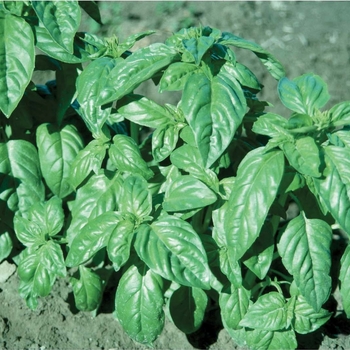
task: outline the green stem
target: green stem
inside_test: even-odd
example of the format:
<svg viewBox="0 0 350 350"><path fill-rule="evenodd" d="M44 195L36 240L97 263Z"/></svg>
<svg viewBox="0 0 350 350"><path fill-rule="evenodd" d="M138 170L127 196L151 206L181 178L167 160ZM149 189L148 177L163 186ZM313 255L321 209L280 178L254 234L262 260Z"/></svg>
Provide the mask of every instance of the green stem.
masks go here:
<svg viewBox="0 0 350 350"><path fill-rule="evenodd" d="M133 140L137 143L138 146L139 144L139 125L136 124L132 122L130 122L130 135Z"/></svg>

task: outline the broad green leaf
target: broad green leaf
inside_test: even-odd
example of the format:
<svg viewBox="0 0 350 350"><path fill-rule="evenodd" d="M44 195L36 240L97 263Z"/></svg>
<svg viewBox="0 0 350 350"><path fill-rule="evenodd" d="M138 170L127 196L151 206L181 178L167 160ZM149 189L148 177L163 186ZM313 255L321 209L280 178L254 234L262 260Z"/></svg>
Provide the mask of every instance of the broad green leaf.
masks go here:
<svg viewBox="0 0 350 350"><path fill-rule="evenodd" d="M22 140L11 140L6 143L0 143L0 196L1 200L7 202L7 207L14 212L19 208L22 213L29 209L33 204L44 200L45 190L42 180L39 165L39 158L36 148L29 142Z"/></svg>
<svg viewBox="0 0 350 350"><path fill-rule="evenodd" d="M187 80L192 74L198 71L198 67L194 64L183 62L175 62L170 65L164 72L160 81L159 88L159 92L168 91L176 91L183 90Z"/></svg>
<svg viewBox="0 0 350 350"><path fill-rule="evenodd" d="M312 74L306 74L296 78L292 81L285 77L280 80L278 84L278 90L279 96L283 104L288 108L298 113L305 114L313 116L315 112L326 104L329 98L328 90L326 84L319 76Z"/></svg>
<svg viewBox="0 0 350 350"><path fill-rule="evenodd" d="M328 146L324 148L325 152L325 156L324 156L326 167L323 173L323 178L313 178L313 184L318 195L322 202L337 222L348 235L350 235L350 198L349 185L348 181L350 177L350 168L345 165L349 163L349 149L345 147Z"/></svg>
<svg viewBox="0 0 350 350"><path fill-rule="evenodd" d="M75 190L88 176L92 172L97 175L101 167L102 163L105 157L108 145L103 142L99 140L92 140L85 148L79 151L71 165L70 170L69 182Z"/></svg>
<svg viewBox="0 0 350 350"><path fill-rule="evenodd" d="M24 93L26 88L30 82L34 69L35 58L34 41L34 36L30 25L23 19L19 17L11 15L0 10L0 36L2 39L0 42L0 55L1 59L0 64L0 109L8 119L20 101Z"/></svg>
<svg viewBox="0 0 350 350"><path fill-rule="evenodd" d="M291 166L299 172L304 175L315 177L320 177L321 175L320 171L321 163L321 159L320 150L316 143L315 139L309 135L304 137L298 138L292 142L285 142L280 146L289 162Z"/></svg>
<svg viewBox="0 0 350 350"><path fill-rule="evenodd" d="M107 246L107 250L109 258L113 264L115 271L119 271L120 269L129 259L134 230L135 226L134 223L128 220L120 220L113 231L109 238Z"/></svg>
<svg viewBox="0 0 350 350"><path fill-rule="evenodd" d="M204 183L190 175L184 175L175 179L170 185L167 189L164 199L163 206L164 210L169 211L183 211L190 210L207 206L213 203L218 199L215 193L207 187Z"/></svg>
<svg viewBox="0 0 350 350"><path fill-rule="evenodd" d="M122 217L116 212L106 212L89 221L76 235L70 245L68 254L66 260L66 265L71 267L80 265L88 260L101 249L107 246L110 237Z"/></svg>
<svg viewBox="0 0 350 350"><path fill-rule="evenodd" d="M88 15L92 18L98 23L102 25L103 25L97 1L82 1L78 3Z"/></svg>
<svg viewBox="0 0 350 350"><path fill-rule="evenodd" d="M332 107L328 112L328 113L331 123L338 125L341 125L350 124L350 101L345 101L337 104Z"/></svg>
<svg viewBox="0 0 350 350"><path fill-rule="evenodd" d="M332 314L328 311L324 309L320 309L317 313L313 308L306 300L303 296L299 295L296 301L294 310L294 314L293 327L297 333L301 334L305 334L313 332L321 326L328 321Z"/></svg>
<svg viewBox="0 0 350 350"><path fill-rule="evenodd" d="M72 1L60 1L55 0L51 1L33 1L32 5L40 21L47 30L54 41L70 53L73 53L73 44L74 36L79 27L81 18L81 11L78 2Z"/></svg>
<svg viewBox="0 0 350 350"><path fill-rule="evenodd" d="M205 36L201 36L198 38L192 38L183 40L183 45L186 50L193 56L195 63L198 67L204 55L213 45L215 41L216 40L212 37Z"/></svg>
<svg viewBox="0 0 350 350"><path fill-rule="evenodd" d="M205 250L199 237L190 224L174 216L164 216L150 225L142 224L136 234L135 248L140 258L156 273L167 279L189 287L196 287L206 289L210 289L210 273Z"/></svg>
<svg viewBox="0 0 350 350"><path fill-rule="evenodd" d="M269 136L273 138L284 139L293 138L287 130L288 126L288 120L282 116L272 113L268 112L260 116L257 120L253 125L253 131L258 134Z"/></svg>
<svg viewBox="0 0 350 350"><path fill-rule="evenodd" d="M98 138L98 136L101 132L103 126L111 113L111 108L107 108L103 109L97 105L97 101L107 82L112 71L119 61L123 61L121 58L117 59L113 59L108 57L102 57L89 64L78 77L76 85L77 89L77 100L80 106L80 113L87 126L94 136L94 137Z"/></svg>
<svg viewBox="0 0 350 350"><path fill-rule="evenodd" d="M81 265L79 267L79 273L80 277L79 279L72 277L70 281L72 285L75 303L75 305L79 310L84 311L92 311L96 309L100 304L102 297L102 282L99 276L88 268Z"/></svg>
<svg viewBox="0 0 350 350"><path fill-rule="evenodd" d="M107 178L103 173L97 175L93 175L86 184L78 189L76 194L76 198L74 202L70 204L70 209L72 217L72 220L67 230L67 239L70 244L75 237L89 221L106 212L117 210L117 196L121 189L122 183L118 176L115 176L111 179Z"/></svg>
<svg viewBox="0 0 350 350"><path fill-rule="evenodd" d="M259 45L253 42L244 39L227 32L222 32L222 38L218 41L222 45L231 45L239 48L251 50L262 62L273 77L278 80L285 76L285 72L283 67L281 63L271 54Z"/></svg>
<svg viewBox="0 0 350 350"><path fill-rule="evenodd" d="M350 245L348 245L341 259L341 266L340 270L339 279L341 283L340 287L340 291L342 298L342 302L344 310L348 318L350 318L350 297L349 299L350 291Z"/></svg>
<svg viewBox="0 0 350 350"><path fill-rule="evenodd" d="M317 219L307 219L303 211L299 216L291 220L284 231L278 244L278 251L282 258L283 263L289 273L293 276L297 286L308 303L313 307L316 312L320 310L324 302L328 299L331 289L331 279L329 275L330 271L331 263L330 247L332 239L332 231L329 225L324 221Z"/></svg>
<svg viewBox="0 0 350 350"><path fill-rule="evenodd" d="M129 172L135 174L135 173L139 174L148 180L154 175L153 171L149 168L146 162L142 157L138 146L134 140L131 137L119 134L113 137L113 143L109 149L109 156L112 163L116 166L118 170L124 172L124 171Z"/></svg>
<svg viewBox="0 0 350 350"><path fill-rule="evenodd" d="M236 287L231 284L230 288L226 288L220 293L219 302L221 312L221 316L225 321L226 327L235 330L242 328L239 324L248 310L250 297L250 292L243 287Z"/></svg>
<svg viewBox="0 0 350 350"><path fill-rule="evenodd" d="M336 145L340 145L342 147L346 146L344 147L350 148L350 132L346 128L342 128L344 129L338 130L335 132L334 132L328 136L331 140L332 139L335 137L337 141L336 140ZM331 143L334 144L334 142Z"/></svg>
<svg viewBox="0 0 350 350"><path fill-rule="evenodd" d="M115 67L111 71L107 81L97 100L97 105L103 105L118 100L122 97L130 93L143 82L149 79L162 69L166 67L170 64L180 59L180 57L176 50L159 42L138 50L124 60L118 61Z"/></svg>
<svg viewBox="0 0 350 350"><path fill-rule="evenodd" d="M140 222L150 214L152 210L152 197L150 192L148 189L148 185L146 180L142 176L135 174L127 177L124 181L122 189L120 194L118 194L119 200L119 212L126 213L134 215L136 219Z"/></svg>
<svg viewBox="0 0 350 350"><path fill-rule="evenodd" d="M13 243L10 235L9 232L5 231L0 233L0 262L1 262L9 256L11 252L13 247Z"/></svg>
<svg viewBox="0 0 350 350"><path fill-rule="evenodd" d="M281 151L273 151L265 152L265 148L259 148L249 152L240 164L228 203L224 216L224 229L226 237L227 246L234 252L235 259L240 259L258 237L270 207L275 199L284 171L284 157Z"/></svg>
<svg viewBox="0 0 350 350"><path fill-rule="evenodd" d="M81 136L77 129L72 125L68 124L60 128L52 124L42 124L37 128L36 138L39 155L41 170L46 183L52 192L59 197L63 198L70 194L73 190L73 189L69 182L71 167L72 164L80 150L83 149L83 141Z"/></svg>
<svg viewBox="0 0 350 350"><path fill-rule="evenodd" d="M261 329L267 331L271 331L282 330L287 327L287 321L286 302L283 296L277 292L270 292L270 293L260 296L255 303L248 308L248 310L241 321L239 322L239 326L242 326L255 329Z"/></svg>
<svg viewBox="0 0 350 350"><path fill-rule="evenodd" d="M181 102L181 106L186 119L192 130L205 167L208 168L221 156L231 142L237 130L241 123L246 110L246 101L242 89L236 80L232 76L229 80L226 75L219 75L209 80L204 73L197 73L190 76L185 85Z"/></svg>
<svg viewBox="0 0 350 350"><path fill-rule="evenodd" d="M158 104L152 100L140 95L129 94L126 98L126 104L119 108L118 111L124 118L129 120L139 125L145 126L151 128L156 128L165 124L166 124L173 119L169 111L164 107Z"/></svg>
<svg viewBox="0 0 350 350"><path fill-rule="evenodd" d="M208 298L205 292L198 288L194 288L182 286L174 292L171 296L169 302L169 309L171 318L174 323L176 327L186 334L190 334L194 332L199 329L203 321L206 309L208 302Z"/></svg>
<svg viewBox="0 0 350 350"><path fill-rule="evenodd" d="M141 262L136 265L132 265L123 275L119 283L116 294L115 303L115 315L126 333L134 340L140 343L150 346L163 330L165 318L163 308L164 301L163 292L163 282L160 276L148 269L144 263Z"/></svg>

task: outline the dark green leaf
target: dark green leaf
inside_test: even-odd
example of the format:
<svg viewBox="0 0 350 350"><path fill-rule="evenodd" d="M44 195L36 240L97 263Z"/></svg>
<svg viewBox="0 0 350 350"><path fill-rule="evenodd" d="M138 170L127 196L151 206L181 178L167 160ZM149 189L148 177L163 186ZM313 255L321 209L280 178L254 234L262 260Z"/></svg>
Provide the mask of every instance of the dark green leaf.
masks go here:
<svg viewBox="0 0 350 350"><path fill-rule="evenodd" d="M80 1L79 4L88 15L101 25L103 25L100 13L99 8L96 1Z"/></svg>
<svg viewBox="0 0 350 350"><path fill-rule="evenodd" d="M0 10L0 36L2 39L0 42L0 92L0 109L8 119L20 101L24 93L27 86L31 80L34 69L35 56L34 43L34 37L30 25L22 18L8 14Z"/></svg>
<svg viewBox="0 0 350 350"><path fill-rule="evenodd" d="M193 56L195 63L198 66L204 55L212 46L216 40L212 37L208 37L202 36L201 37L188 39L183 40L183 45L186 50Z"/></svg>
<svg viewBox="0 0 350 350"><path fill-rule="evenodd" d="M131 338L140 343L151 346L153 342L163 330L165 318L163 308L164 301L163 292L163 282L160 276L148 269L144 263L141 262L136 265L132 265L123 275L119 283L115 300L115 314L122 326L124 330Z"/></svg>
<svg viewBox="0 0 350 350"><path fill-rule="evenodd" d="M339 279L341 282L340 288L340 292L342 297L342 302L344 310L349 319L350 317L350 300L349 296L350 290L350 245L348 245L341 259L341 265Z"/></svg>

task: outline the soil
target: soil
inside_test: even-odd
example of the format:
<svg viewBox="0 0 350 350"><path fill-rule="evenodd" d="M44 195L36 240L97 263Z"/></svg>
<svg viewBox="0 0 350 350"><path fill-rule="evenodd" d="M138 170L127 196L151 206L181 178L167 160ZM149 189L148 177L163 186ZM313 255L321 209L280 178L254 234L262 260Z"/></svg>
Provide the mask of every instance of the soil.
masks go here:
<svg viewBox="0 0 350 350"><path fill-rule="evenodd" d="M289 79L310 72L320 75L328 85L331 98L326 108L338 102L350 99L350 29L349 22L350 2L263 2L219 2L193 2L177 1L173 2L101 2L100 6L105 25L101 27L84 17L81 29L104 35L117 35L122 39L134 33L154 28L158 33L142 40L139 45L147 45L154 41L162 41L173 32L184 26L206 25L230 32L256 42L274 54L285 65ZM15 272L9 277L5 273L15 267L1 264L5 271L0 273L0 277L4 277L0 282L0 349L28 349L32 350L65 349L71 350L86 349L146 349L129 339L113 316L113 288L106 290L103 309L95 317L90 313L78 312L73 305L71 289L68 278L57 280L50 296L41 299L38 307L34 312L28 308L18 294L19 281ZM213 316L209 315L202 328L193 335L187 336L181 333L171 322L167 321L164 331L154 344L154 349L204 349L221 350L237 348L221 325L214 322ZM307 337L300 337L299 342L301 348L318 349L350 349L349 330L349 323L340 315L320 330ZM237 50L238 60L257 73L259 79L265 86L265 91L259 96L275 105L274 111L282 114L287 112L276 97L276 82L269 76L255 57L243 50ZM170 95L165 94L158 98L162 102L172 102ZM140 88L141 92L147 89L148 93L156 91L153 86L147 85Z"/></svg>

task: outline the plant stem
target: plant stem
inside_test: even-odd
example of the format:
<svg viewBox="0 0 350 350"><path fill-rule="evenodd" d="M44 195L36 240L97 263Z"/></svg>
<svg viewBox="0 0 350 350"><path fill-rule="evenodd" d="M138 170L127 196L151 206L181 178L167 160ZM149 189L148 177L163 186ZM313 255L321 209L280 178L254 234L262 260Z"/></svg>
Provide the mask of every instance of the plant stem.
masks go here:
<svg viewBox="0 0 350 350"><path fill-rule="evenodd" d="M130 135L135 142L136 142L138 146L139 144L139 125L136 124L132 122L130 122Z"/></svg>

